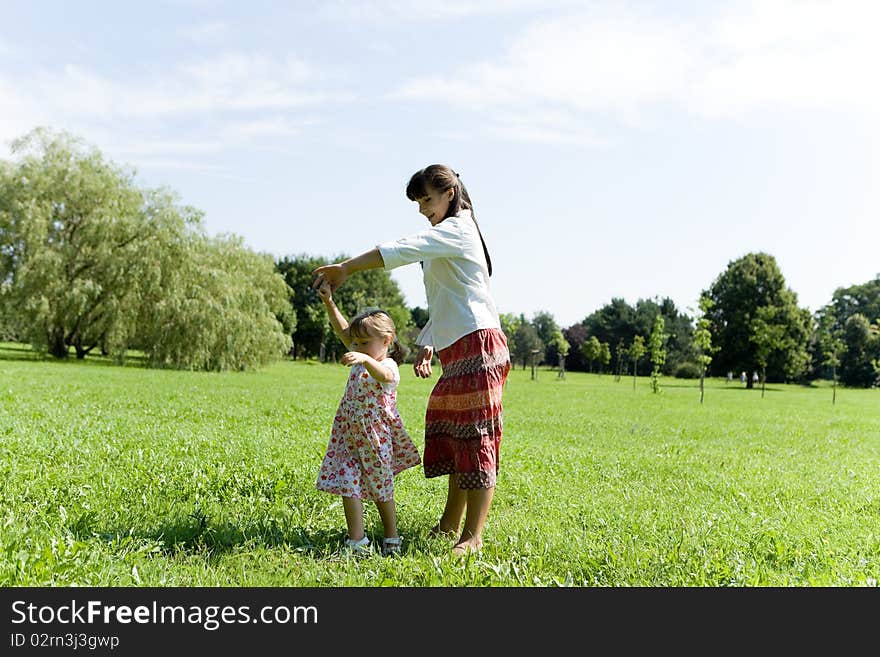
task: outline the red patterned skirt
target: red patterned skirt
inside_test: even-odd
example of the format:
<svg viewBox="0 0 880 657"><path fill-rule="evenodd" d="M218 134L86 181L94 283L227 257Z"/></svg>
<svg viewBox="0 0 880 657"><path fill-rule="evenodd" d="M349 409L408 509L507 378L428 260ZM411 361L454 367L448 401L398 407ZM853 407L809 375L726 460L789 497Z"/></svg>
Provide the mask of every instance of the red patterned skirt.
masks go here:
<svg viewBox="0 0 880 657"><path fill-rule="evenodd" d="M500 329L482 329L464 336L448 347L437 352L443 371L429 397L426 413L423 465L425 476L429 478L447 474L456 476L459 489L491 488L495 486L499 463L499 448L502 435L502 392L511 366L506 337Z"/></svg>

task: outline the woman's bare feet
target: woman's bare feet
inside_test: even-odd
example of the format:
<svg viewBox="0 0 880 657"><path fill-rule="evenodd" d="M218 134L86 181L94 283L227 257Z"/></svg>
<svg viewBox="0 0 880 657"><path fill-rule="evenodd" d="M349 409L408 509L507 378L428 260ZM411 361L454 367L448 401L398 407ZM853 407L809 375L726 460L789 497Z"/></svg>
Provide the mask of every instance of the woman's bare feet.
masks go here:
<svg viewBox="0 0 880 657"><path fill-rule="evenodd" d="M482 547L482 540L478 538L473 537L466 539L462 539L454 546L452 551L454 555L459 556L465 555L469 552L479 552Z"/></svg>

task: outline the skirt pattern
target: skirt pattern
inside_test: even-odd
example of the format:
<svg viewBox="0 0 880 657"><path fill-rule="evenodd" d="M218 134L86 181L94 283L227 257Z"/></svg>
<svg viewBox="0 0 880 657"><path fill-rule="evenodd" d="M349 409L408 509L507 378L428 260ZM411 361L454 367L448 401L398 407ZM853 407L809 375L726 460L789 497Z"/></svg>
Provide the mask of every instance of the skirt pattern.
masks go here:
<svg viewBox="0 0 880 657"><path fill-rule="evenodd" d="M456 476L459 489L491 488L495 486L500 460L500 443L502 435L502 392L511 366L506 337L500 329L482 329L464 336L447 348L437 352L443 371L430 395L426 412L423 466L426 478L448 474Z"/></svg>

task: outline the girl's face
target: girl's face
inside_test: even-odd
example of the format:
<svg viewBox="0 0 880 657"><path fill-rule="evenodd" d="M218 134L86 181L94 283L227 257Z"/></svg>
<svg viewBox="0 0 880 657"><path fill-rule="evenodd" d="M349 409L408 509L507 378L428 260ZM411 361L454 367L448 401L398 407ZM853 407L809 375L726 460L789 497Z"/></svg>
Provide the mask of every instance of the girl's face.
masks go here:
<svg viewBox="0 0 880 657"><path fill-rule="evenodd" d="M419 212L427 217L432 226L435 226L445 218L454 194L454 189L451 188L445 192L439 192L429 185L425 186L425 196L416 199L419 205Z"/></svg>
<svg viewBox="0 0 880 657"><path fill-rule="evenodd" d="M391 341L391 336L371 335L367 337L351 336L350 350L363 353L377 360L384 358Z"/></svg>

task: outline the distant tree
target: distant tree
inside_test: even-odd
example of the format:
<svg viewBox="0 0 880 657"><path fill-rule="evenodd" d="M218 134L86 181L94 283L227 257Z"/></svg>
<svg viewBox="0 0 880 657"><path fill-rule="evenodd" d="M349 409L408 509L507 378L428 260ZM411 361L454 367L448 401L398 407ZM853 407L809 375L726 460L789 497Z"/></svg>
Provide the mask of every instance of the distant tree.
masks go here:
<svg viewBox="0 0 880 657"><path fill-rule="evenodd" d="M653 325L654 318L659 314L663 316L667 335L667 358L662 369L664 373L670 374L682 363L690 360L693 349L692 338L693 329L691 319L677 310L674 303L669 299L639 299L634 308L620 298L613 298L611 302L588 316L583 322L587 334L596 336L599 341L607 343L611 350L612 360L619 363L623 360L619 351L621 345L630 344L635 335L649 335Z"/></svg>
<svg viewBox="0 0 880 657"><path fill-rule="evenodd" d="M499 317L502 330L507 338L508 348L513 363L515 364L519 348L516 341L516 337L520 326L521 320L524 321L524 317L510 313L500 313Z"/></svg>
<svg viewBox="0 0 880 657"><path fill-rule="evenodd" d="M617 363L615 381L619 382L623 372L624 362L627 357L627 350L623 339L620 338L617 345L616 352Z"/></svg>
<svg viewBox="0 0 880 657"><path fill-rule="evenodd" d="M601 368L601 372L604 373L604 368L610 363L611 359L611 352L608 343L602 342L600 344L600 348L599 353L597 359L602 367Z"/></svg>
<svg viewBox="0 0 880 657"><path fill-rule="evenodd" d="M558 360L560 340L564 340L561 331L552 314L546 311L539 311L533 315L531 322L544 345L545 352L542 355L542 361L549 363L556 363Z"/></svg>
<svg viewBox="0 0 880 657"><path fill-rule="evenodd" d="M778 309L773 306L765 306L757 309L756 316L752 323L750 340L755 345L755 357L761 372L762 398L764 397L766 384L766 369L771 355L775 352L784 349L784 342L786 333L785 326L777 321Z"/></svg>
<svg viewBox="0 0 880 657"><path fill-rule="evenodd" d="M719 372L758 369L757 344L753 339L752 323L757 316L758 308L775 307L774 323L784 327L785 348L773 350L766 367L767 378L783 381L800 378L806 373L809 360L806 348L812 334L812 318L808 310L797 307L797 295L788 289L774 257L765 253L752 253L729 263L727 268L701 296L708 296L714 302L707 314L713 330L712 342L719 347L718 355L713 359L712 370ZM748 378L747 387L753 387L752 381Z"/></svg>
<svg viewBox="0 0 880 657"><path fill-rule="evenodd" d="M862 313L854 313L844 322L841 338L845 344L845 348L841 357L840 372L841 381L849 386L871 387L876 380L876 376L872 361L880 357L880 331Z"/></svg>
<svg viewBox="0 0 880 657"><path fill-rule="evenodd" d="M817 331L817 341L819 345L823 366L829 368L831 372L832 387L833 391L832 398L832 404L836 404L836 391L838 380L837 369L841 362L841 358L846 350L846 345L841 338L842 330L837 325L833 310L820 315Z"/></svg>
<svg viewBox="0 0 880 657"><path fill-rule="evenodd" d="M583 323L577 323L563 330L563 336L570 346L566 360L566 369L572 371L587 371L587 364L581 351L581 344L587 339L588 335L587 330Z"/></svg>
<svg viewBox="0 0 880 657"><path fill-rule="evenodd" d="M713 302L708 296L702 295L699 301L699 312L696 319L696 328L694 332L694 343L698 353L697 357L700 368L700 402L702 405L704 398L704 382L705 376L712 359L712 355L717 349L712 344L711 322L706 315L711 308Z"/></svg>
<svg viewBox="0 0 880 657"><path fill-rule="evenodd" d="M630 358L633 364L633 389L635 390L636 386L638 361L645 353L646 349L644 339L641 335L636 335L633 339L632 343L627 350Z"/></svg>
<svg viewBox="0 0 880 657"><path fill-rule="evenodd" d="M665 324L662 316L658 314L655 319L649 338L649 345L650 359L652 364L651 383L652 389L654 393L660 392L660 377L662 376L661 369L666 360L667 355L666 344L668 335L664 332Z"/></svg>
<svg viewBox="0 0 880 657"><path fill-rule="evenodd" d="M863 284L837 288L832 296L832 300L825 308L830 308L835 318L835 330L842 330L847 320L854 314L861 314L872 322L880 319L880 273L874 279Z"/></svg>
<svg viewBox="0 0 880 657"><path fill-rule="evenodd" d="M312 272L315 268L328 262L338 262L348 257L343 254L331 259L300 254L283 258L276 263L276 268L291 289L291 303L297 318L295 331L292 336L294 358L319 357L322 353L331 358L343 347L332 332L322 302L311 286L314 281ZM387 271L380 269L370 269L351 276L333 295L336 303L345 316L351 318L369 307L378 307L388 312L395 324L398 338L410 352L414 352L414 341L420 331L414 331L413 314L406 306L400 288Z"/></svg>
<svg viewBox="0 0 880 657"><path fill-rule="evenodd" d="M515 336L516 351L514 355L517 361L522 363L522 368L525 369L530 363L539 364L541 361L534 356L534 351L543 354L545 350L545 346L543 342L540 338L535 328L530 322L526 321L522 315Z"/></svg>
<svg viewBox="0 0 880 657"><path fill-rule="evenodd" d="M291 356L295 358L305 358L311 356L317 356L320 352L320 345L331 337L332 331L320 298L311 287L315 276L310 272L329 261L325 258L301 255L283 257L275 263L276 269L283 278L290 289L290 300L296 320L294 329L291 335ZM337 303L342 310L342 303L337 298ZM350 312L350 308L345 308L343 313Z"/></svg>
<svg viewBox="0 0 880 657"><path fill-rule="evenodd" d="M581 351L584 357L587 361L589 365L589 372L593 373L593 362L600 357L601 344L595 336L592 336L581 344Z"/></svg>
<svg viewBox="0 0 880 657"><path fill-rule="evenodd" d="M416 328L421 329L426 325L429 319L429 314L427 309L424 309L418 306L416 306L411 309L411 320Z"/></svg>

